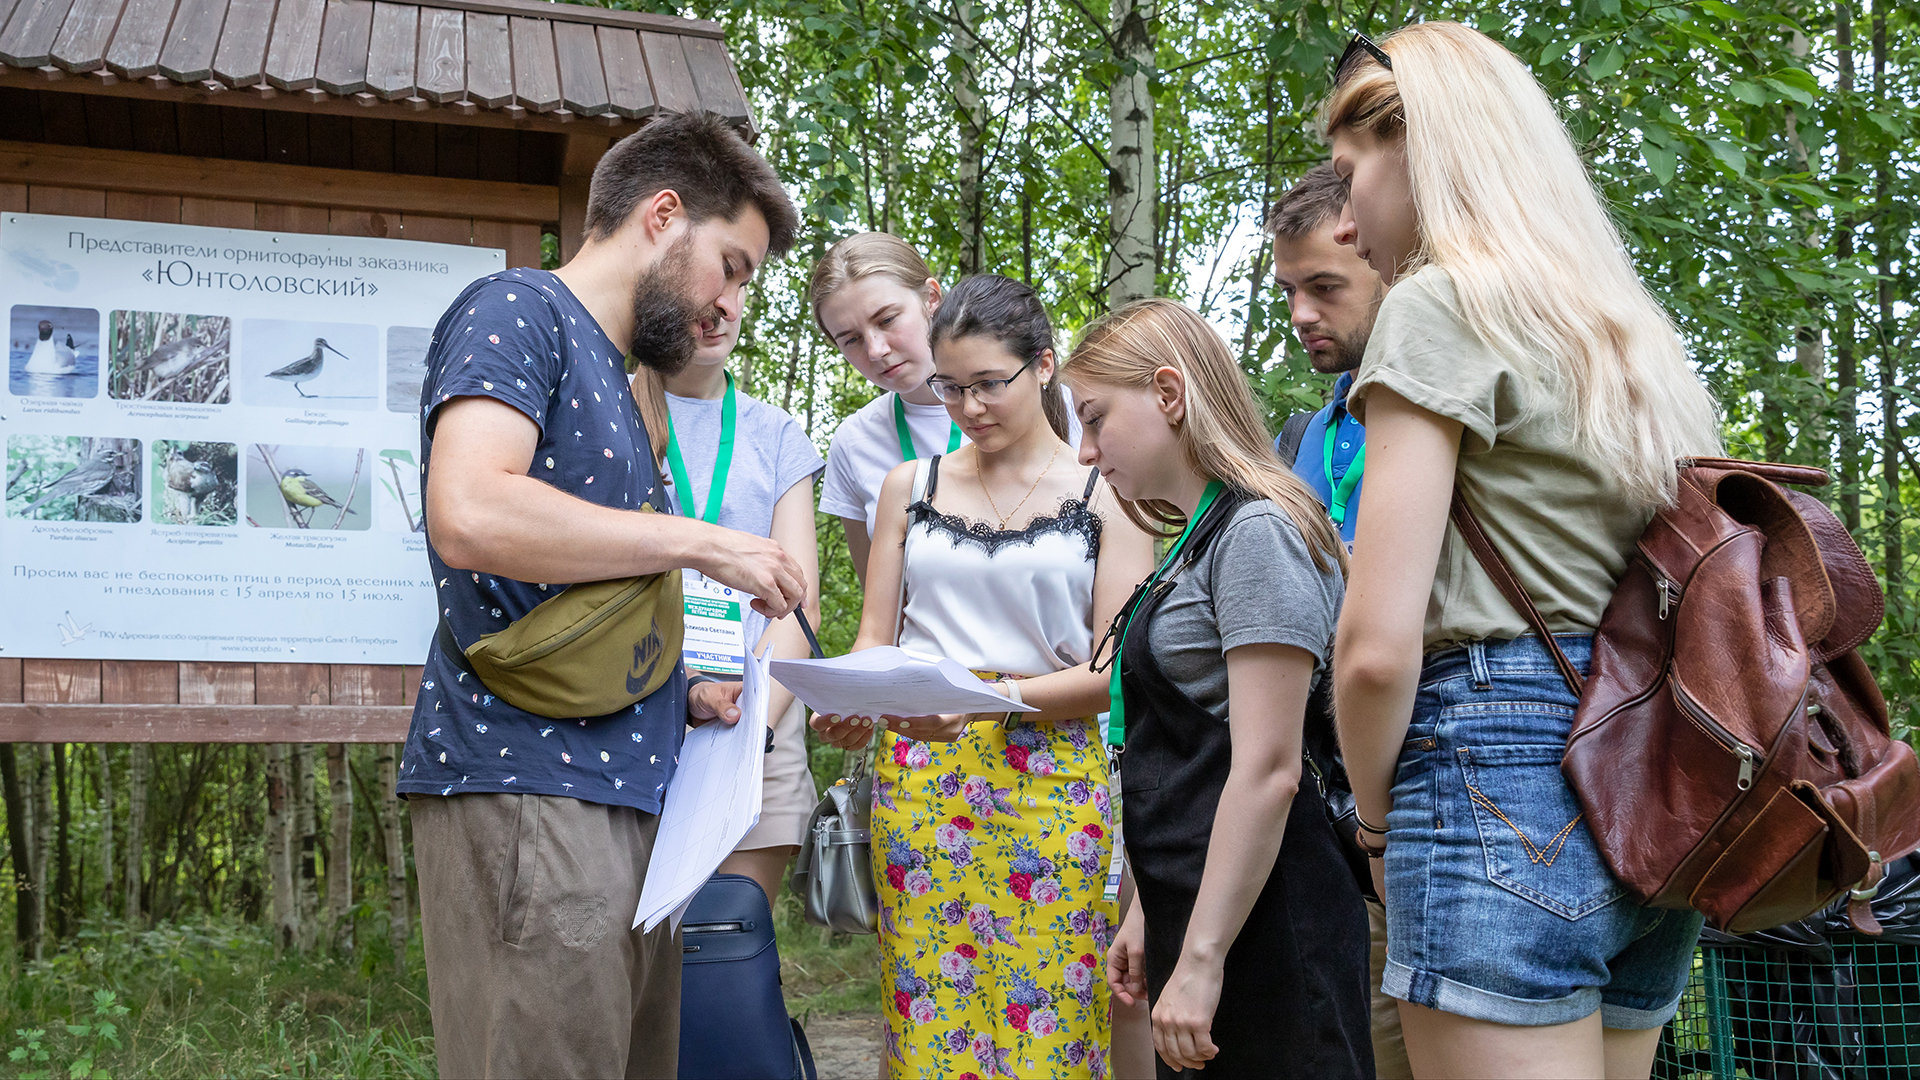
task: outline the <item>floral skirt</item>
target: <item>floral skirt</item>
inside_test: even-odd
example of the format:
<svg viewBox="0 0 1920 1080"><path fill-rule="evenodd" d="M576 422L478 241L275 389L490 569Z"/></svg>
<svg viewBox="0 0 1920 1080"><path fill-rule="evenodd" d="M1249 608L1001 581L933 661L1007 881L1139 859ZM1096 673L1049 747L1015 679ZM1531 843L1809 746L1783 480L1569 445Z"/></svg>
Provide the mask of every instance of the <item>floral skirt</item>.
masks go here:
<svg viewBox="0 0 1920 1080"><path fill-rule="evenodd" d="M1111 1022L1103 959L1114 932L1115 909L1103 896L1111 833L1107 760L1094 719L1053 722L976 723L955 743L924 743L882 732L876 764L872 849L879 892L887 1048L894 1076L987 1077L1107 1077Z"/></svg>

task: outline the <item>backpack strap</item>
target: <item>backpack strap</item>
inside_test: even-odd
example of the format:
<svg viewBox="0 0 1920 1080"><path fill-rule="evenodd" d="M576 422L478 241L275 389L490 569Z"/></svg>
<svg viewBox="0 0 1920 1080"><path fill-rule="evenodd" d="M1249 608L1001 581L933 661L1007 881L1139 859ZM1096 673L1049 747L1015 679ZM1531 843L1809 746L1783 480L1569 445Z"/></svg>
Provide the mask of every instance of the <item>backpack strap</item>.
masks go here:
<svg viewBox="0 0 1920 1080"><path fill-rule="evenodd" d="M1450 518L1476 559L1508 602L1520 613L1551 652L1559 671L1577 697L1584 692L1585 679L1564 652L1546 625L1545 620L1508 564L1485 533L1456 481L1452 495Z"/></svg>
<svg viewBox="0 0 1920 1080"><path fill-rule="evenodd" d="M1275 444L1275 452L1287 466L1291 467L1295 462L1306 431L1317 412L1292 413L1284 423Z"/></svg>

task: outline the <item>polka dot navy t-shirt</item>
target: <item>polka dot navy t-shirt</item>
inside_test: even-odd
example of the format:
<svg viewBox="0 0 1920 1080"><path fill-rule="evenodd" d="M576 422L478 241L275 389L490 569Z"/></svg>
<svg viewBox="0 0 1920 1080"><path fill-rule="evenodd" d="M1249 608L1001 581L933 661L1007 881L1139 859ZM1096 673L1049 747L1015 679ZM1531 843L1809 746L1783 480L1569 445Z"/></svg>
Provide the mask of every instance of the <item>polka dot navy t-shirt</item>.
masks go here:
<svg viewBox="0 0 1920 1080"><path fill-rule="evenodd" d="M422 398L422 490L433 481L432 436L439 406L461 397L489 397L511 405L539 425L541 433L528 475L594 504L625 510L662 506L662 487L619 352L561 280L547 271L515 268L470 285L438 324L428 352ZM399 793L445 795L481 792L530 792L659 812L685 729L685 670L642 702L612 715L556 721L518 710L490 693L474 677L449 664L436 642L427 659L400 770ZM480 637L503 629L565 586L524 582L450 566L433 547L430 521L427 546L441 615L462 649Z"/></svg>

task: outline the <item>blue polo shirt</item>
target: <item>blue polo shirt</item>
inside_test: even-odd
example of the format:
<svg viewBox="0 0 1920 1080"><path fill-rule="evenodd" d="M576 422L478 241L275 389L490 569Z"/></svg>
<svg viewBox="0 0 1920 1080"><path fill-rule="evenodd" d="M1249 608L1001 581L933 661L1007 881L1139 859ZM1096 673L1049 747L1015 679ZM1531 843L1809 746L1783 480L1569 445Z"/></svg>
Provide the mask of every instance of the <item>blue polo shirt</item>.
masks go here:
<svg viewBox="0 0 1920 1080"><path fill-rule="evenodd" d="M1337 377L1334 400L1316 413L1303 434L1292 470L1314 493L1324 505L1331 506L1335 488L1346 475L1365 445L1365 428L1346 408L1347 394L1354 381L1353 372L1346 372ZM1354 542L1358 506L1363 483L1362 479L1355 483L1349 498L1345 520L1338 527L1343 541L1350 545ZM1332 470L1328 472L1326 452L1330 439L1332 443Z"/></svg>
<svg viewBox="0 0 1920 1080"><path fill-rule="evenodd" d="M433 434L438 409L453 398L493 397L521 411L541 429L528 476L590 503L621 510L664 507L663 486L618 351L559 277L545 271L515 268L470 284L437 325L427 356L422 396L422 494L431 481ZM396 789L403 794L534 793L659 812L677 760L686 718L684 669L645 700L611 715L555 720L515 709L447 660L435 642L426 660ZM505 627L566 586L525 582L449 565L433 546L431 521L426 539L440 613L460 647Z"/></svg>

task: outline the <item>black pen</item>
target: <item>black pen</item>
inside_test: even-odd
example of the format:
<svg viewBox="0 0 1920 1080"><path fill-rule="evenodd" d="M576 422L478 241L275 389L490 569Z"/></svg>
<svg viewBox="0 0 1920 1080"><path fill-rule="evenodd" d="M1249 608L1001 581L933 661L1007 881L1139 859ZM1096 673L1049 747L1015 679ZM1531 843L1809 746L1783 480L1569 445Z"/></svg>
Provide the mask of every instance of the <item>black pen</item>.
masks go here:
<svg viewBox="0 0 1920 1080"><path fill-rule="evenodd" d="M817 659L824 659L824 653L817 638L804 613L804 608L796 607L794 613L812 651L812 656Z"/></svg>

